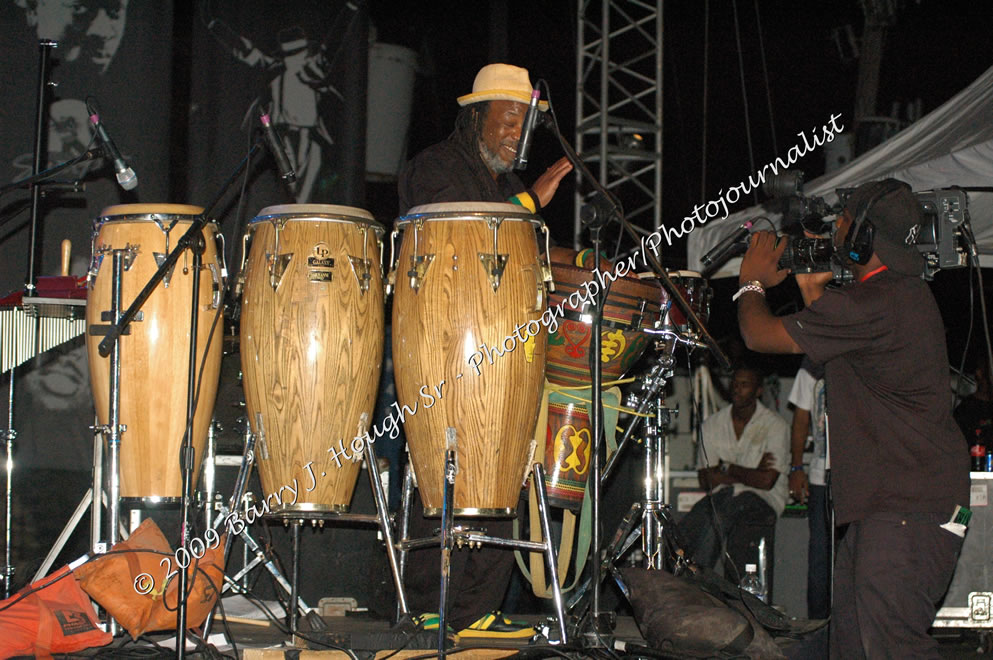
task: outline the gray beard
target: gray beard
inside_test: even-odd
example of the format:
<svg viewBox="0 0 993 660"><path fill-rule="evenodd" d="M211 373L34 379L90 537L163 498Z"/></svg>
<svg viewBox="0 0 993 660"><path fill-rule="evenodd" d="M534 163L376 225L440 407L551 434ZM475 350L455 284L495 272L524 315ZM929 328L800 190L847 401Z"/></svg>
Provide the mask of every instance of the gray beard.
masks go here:
<svg viewBox="0 0 993 660"><path fill-rule="evenodd" d="M481 158L490 171L498 175L508 173L513 170L513 163L507 163L500 159L497 155L490 151L484 142L479 141L479 150Z"/></svg>

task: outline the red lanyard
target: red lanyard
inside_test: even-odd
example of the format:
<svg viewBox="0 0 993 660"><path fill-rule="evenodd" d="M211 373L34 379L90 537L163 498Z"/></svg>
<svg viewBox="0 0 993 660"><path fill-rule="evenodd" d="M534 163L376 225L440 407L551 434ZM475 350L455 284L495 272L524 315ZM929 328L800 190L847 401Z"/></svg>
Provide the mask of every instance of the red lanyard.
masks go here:
<svg viewBox="0 0 993 660"><path fill-rule="evenodd" d="M883 265L878 268L864 275L859 281L863 282L875 275L879 273L888 269L888 266Z"/></svg>

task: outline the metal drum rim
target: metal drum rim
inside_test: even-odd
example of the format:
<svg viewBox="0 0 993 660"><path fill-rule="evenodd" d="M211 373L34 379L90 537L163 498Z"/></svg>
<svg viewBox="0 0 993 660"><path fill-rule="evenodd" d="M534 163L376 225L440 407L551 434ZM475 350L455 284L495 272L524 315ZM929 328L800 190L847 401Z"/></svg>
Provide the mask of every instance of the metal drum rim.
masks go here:
<svg viewBox="0 0 993 660"><path fill-rule="evenodd" d="M410 225L428 222L453 221L474 221L496 219L503 221L529 222L536 227L544 227L544 221L527 211L517 213L511 212L477 211L464 211L452 212L430 212L406 215L397 219L396 228L402 229Z"/></svg>
<svg viewBox="0 0 993 660"><path fill-rule="evenodd" d="M374 230L380 238L384 235L386 231L384 226L376 220L355 216L339 215L328 213L282 213L255 216L248 224L250 228L265 222L273 222L280 219L285 223L293 221L303 221L332 222L355 225L364 225Z"/></svg>
<svg viewBox="0 0 993 660"><path fill-rule="evenodd" d="M181 222L186 221L192 223L199 216L184 214L173 214L144 213L140 214L130 214L106 216L99 216L94 222L95 226L100 227L109 224L125 223L148 222L152 222L157 224L157 221L165 220L170 222L175 221ZM205 224L209 226L217 227L217 222L211 221Z"/></svg>
<svg viewBox="0 0 993 660"><path fill-rule="evenodd" d="M515 517L517 512L516 508L478 508L474 507L464 508L453 507L453 515L463 517L494 518L508 518ZM430 508L424 507L424 516L431 518L440 517L443 512L441 508Z"/></svg>

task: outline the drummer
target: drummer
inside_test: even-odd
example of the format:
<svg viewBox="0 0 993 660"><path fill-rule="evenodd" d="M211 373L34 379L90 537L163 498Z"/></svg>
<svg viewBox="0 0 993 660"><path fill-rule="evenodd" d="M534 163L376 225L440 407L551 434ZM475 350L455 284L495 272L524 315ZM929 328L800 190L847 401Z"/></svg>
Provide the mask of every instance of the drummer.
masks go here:
<svg viewBox="0 0 993 660"><path fill-rule="evenodd" d="M472 92L458 98L460 109L453 133L445 140L427 148L408 163L401 173L398 185L400 214L404 215L413 207L425 204L466 201L487 202L511 202L536 212L550 203L562 179L573 167L565 157L551 165L528 189L512 170L532 88L527 69L505 64L490 64L482 68L475 77ZM535 631L526 625L512 622L499 612L512 573L514 554L506 550L486 547L480 550L454 552L451 559L449 617L450 626L463 637L530 637ZM439 557L435 551L411 552L406 584L410 608L413 613L433 613L438 609L440 580ZM439 520L423 518L419 506L412 512L411 537L432 536L439 524ZM512 520L486 522L490 535L511 538ZM422 616L426 629L437 628L437 615ZM547 102L539 105L542 111L547 110Z"/></svg>

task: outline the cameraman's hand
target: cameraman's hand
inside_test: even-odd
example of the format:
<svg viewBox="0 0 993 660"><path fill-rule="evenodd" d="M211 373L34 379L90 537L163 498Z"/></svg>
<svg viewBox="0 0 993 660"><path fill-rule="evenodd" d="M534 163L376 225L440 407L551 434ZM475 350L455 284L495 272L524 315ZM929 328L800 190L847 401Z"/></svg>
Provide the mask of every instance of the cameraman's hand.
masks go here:
<svg viewBox="0 0 993 660"><path fill-rule="evenodd" d="M819 272L817 273L798 273L795 277L805 303L808 306L820 297L824 292L827 284L832 280L834 276L832 272Z"/></svg>
<svg viewBox="0 0 993 660"><path fill-rule="evenodd" d="M775 233L766 231L752 233L749 247L743 258L739 274L739 285L754 280L760 282L763 287L767 289L775 286L782 282L788 274L789 270L779 270L778 265L779 259L788 245L788 239L784 238L777 246L777 237Z"/></svg>

